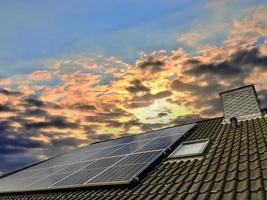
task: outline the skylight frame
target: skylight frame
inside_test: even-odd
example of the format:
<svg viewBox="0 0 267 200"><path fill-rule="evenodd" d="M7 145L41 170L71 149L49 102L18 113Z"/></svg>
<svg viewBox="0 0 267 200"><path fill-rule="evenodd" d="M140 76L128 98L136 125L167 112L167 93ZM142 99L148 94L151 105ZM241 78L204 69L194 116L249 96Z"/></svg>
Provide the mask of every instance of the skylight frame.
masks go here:
<svg viewBox="0 0 267 200"><path fill-rule="evenodd" d="M210 140L208 139L202 139L198 140L195 140L183 142L169 155L169 159L185 158L189 157L200 156L204 154L210 142ZM186 154L176 155L174 154L177 153L181 148L182 147L186 145L198 144L199 143L204 143L200 150L197 152L190 153Z"/></svg>

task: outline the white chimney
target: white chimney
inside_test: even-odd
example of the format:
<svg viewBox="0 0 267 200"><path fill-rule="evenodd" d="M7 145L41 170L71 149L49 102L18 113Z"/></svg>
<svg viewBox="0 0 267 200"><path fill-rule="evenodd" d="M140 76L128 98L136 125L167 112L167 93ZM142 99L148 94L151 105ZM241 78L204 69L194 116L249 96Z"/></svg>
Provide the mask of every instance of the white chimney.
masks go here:
<svg viewBox="0 0 267 200"><path fill-rule="evenodd" d="M222 123L229 123L234 119L238 122L245 120L253 119L262 116L262 114L257 97L257 94L254 85L248 85L246 86L227 91L220 93L221 98L223 107L224 115L224 119Z"/></svg>

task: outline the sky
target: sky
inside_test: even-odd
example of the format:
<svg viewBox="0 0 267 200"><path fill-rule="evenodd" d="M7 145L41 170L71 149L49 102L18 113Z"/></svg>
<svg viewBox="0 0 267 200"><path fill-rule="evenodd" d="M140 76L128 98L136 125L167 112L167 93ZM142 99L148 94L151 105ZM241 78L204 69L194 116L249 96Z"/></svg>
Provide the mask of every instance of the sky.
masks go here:
<svg viewBox="0 0 267 200"><path fill-rule="evenodd" d="M218 1L208 0L156 0L152 1L136 0L49 0L45 1L27 0L0 0L0 161L0 172L5 173L94 142L138 133L160 128L208 118L222 116L222 110L219 92L254 83L262 107L267 107L267 0L222 0Z"/></svg>

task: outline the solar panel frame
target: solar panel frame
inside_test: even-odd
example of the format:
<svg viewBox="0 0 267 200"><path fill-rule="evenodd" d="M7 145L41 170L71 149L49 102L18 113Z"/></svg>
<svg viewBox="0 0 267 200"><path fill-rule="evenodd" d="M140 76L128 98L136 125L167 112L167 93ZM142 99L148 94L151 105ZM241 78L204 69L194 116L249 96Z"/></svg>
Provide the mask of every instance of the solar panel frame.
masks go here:
<svg viewBox="0 0 267 200"><path fill-rule="evenodd" d="M143 142L147 140L150 141L139 148L141 148L150 143L157 138L177 137L175 142L175 140L170 144L168 148L158 150L159 154L153 158L150 162L146 162L142 164L134 164L139 165L140 169L135 171L137 171L132 177L125 180L102 182L93 183L95 182L90 182L90 180L93 180L102 173L105 173L103 171L81 185L66 185L59 187L52 187L55 183L45 188L26 188L30 185L25 186L22 190L16 191L18 190L11 190L7 189L1 191L2 186L1 185L2 181L0 177L0 193L13 192L36 191L56 189L76 188L83 187L95 186L104 185L111 185L128 184L135 180L151 165L157 160L172 146L179 141L179 139L192 129L196 124L187 124L181 131L181 126L174 127L157 130L146 133L128 137L107 141L107 146L102 144L106 142L96 143L71 152L67 154L62 155L62 157L58 156L54 159L59 159L70 156L70 157L80 152L88 153L88 151L101 150L105 151L108 149L115 147L115 152L119 149L124 147L130 143L135 143L139 141ZM133 166L131 165L117 165L121 160L119 160L112 165L105 169L107 171L112 168L124 166ZM130 154L126 154L122 160L133 154L141 154L145 152L138 152L138 148L135 152L131 152ZM54 166L67 166L74 164L83 163L86 161L82 160L82 161L59 165ZM94 163L108 155L108 153L99 159L91 160ZM56 160L48 159L47 162L53 162ZM119 141L128 141L125 143L119 143ZM144 151L147 152L152 152L157 150ZM46 163L43 165L47 165L46 161L40 163ZM25 170L32 171L34 170L29 170L30 167ZM22 171L19 171L14 174L20 173ZM156 135L156 138L151 136ZM113 158L117 156L115 156L108 158ZM32 168L36 167L34 164ZM74 173L75 175L79 170ZM175 131L177 132L172 132L171 130ZM114 145L111 145L112 141ZM50 167L44 167L45 169ZM83 168L79 169L83 171ZM39 182L37 181L31 184ZM176 135L180 132L181 134ZM100 169L99 167L95 169ZM33 179L37 177L32 177ZM38 168L39 163L37 167ZM64 169L61 170L64 171Z"/></svg>

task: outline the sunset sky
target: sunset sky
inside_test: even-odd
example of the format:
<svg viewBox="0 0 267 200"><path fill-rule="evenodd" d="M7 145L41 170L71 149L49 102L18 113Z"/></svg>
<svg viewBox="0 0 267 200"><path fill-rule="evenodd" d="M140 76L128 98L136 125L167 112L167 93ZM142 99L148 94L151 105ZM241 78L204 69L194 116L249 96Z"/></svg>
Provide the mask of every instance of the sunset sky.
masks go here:
<svg viewBox="0 0 267 200"><path fill-rule="evenodd" d="M249 84L255 84L262 107L267 107L267 0L156 0L152 1L136 0L48 0L44 1L28 0L24 1L14 0L0 0L0 164L0 172L7 172L96 141L119 137L206 118L222 116L222 109L218 93L230 89Z"/></svg>

